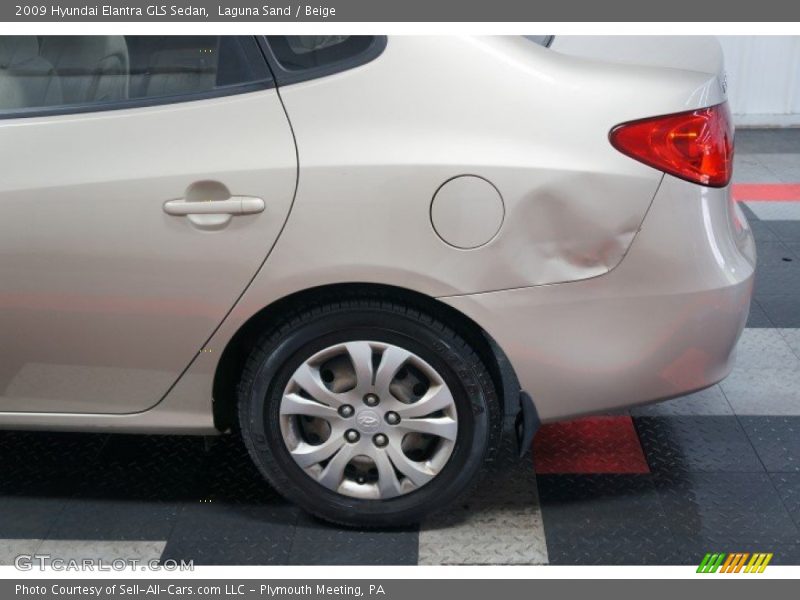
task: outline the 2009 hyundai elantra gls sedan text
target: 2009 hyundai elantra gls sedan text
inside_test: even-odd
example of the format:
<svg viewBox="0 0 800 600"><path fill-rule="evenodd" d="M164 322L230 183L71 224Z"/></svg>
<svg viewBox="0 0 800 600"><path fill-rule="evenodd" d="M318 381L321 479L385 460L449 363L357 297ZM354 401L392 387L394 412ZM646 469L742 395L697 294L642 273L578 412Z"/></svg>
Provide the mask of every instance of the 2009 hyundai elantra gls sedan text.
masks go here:
<svg viewBox="0 0 800 600"><path fill-rule="evenodd" d="M325 520L369 526L414 522L466 493L505 435L513 435L524 451L539 423L670 398L712 385L726 376L748 312L755 262L753 236L730 194L733 142L720 48L709 38L218 36L0 37L0 257L0 428L210 435L236 431L274 489Z"/></svg>

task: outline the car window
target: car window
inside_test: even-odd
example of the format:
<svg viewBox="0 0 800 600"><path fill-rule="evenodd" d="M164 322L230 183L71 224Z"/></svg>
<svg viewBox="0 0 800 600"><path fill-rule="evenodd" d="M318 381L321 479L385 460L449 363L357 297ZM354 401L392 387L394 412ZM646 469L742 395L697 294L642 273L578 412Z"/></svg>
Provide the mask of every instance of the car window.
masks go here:
<svg viewBox="0 0 800 600"><path fill-rule="evenodd" d="M326 75L355 67L370 61L382 52L386 44L386 38L382 36L371 36L321 35L319 36L266 36L268 51L278 84L286 84Z"/></svg>
<svg viewBox="0 0 800 600"><path fill-rule="evenodd" d="M268 36L268 40L276 58L283 68L291 71L295 71L328 66L356 57L367 49L373 41L372 36Z"/></svg>
<svg viewBox="0 0 800 600"><path fill-rule="evenodd" d="M150 104L236 92L239 87L270 81L270 72L253 36L0 36L0 113L17 113L32 109L55 109L65 113L78 108L113 108L146 103Z"/></svg>
<svg viewBox="0 0 800 600"><path fill-rule="evenodd" d="M544 47L549 47L554 37L553 35L525 35L524 38L535 43Z"/></svg>

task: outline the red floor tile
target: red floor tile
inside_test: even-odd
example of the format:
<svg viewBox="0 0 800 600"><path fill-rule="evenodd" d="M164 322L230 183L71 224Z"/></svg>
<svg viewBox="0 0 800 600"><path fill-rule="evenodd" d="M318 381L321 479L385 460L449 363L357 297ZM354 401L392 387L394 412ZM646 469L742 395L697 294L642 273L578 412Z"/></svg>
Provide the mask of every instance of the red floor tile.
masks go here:
<svg viewBox="0 0 800 600"><path fill-rule="evenodd" d="M732 185L732 190L734 198L739 201L800 201L800 184L752 184L742 183Z"/></svg>
<svg viewBox="0 0 800 600"><path fill-rule="evenodd" d="M631 417L612 417L593 417L542 426L534 439L533 456L536 473L542 474L581 473L622 473L626 474L649 473L649 468Z"/></svg>

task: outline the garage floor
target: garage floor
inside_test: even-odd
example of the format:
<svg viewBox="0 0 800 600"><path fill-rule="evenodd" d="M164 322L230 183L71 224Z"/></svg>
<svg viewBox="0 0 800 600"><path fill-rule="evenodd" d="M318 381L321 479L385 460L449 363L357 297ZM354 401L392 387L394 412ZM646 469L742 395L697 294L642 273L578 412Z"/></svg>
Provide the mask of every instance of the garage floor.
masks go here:
<svg viewBox="0 0 800 600"><path fill-rule="evenodd" d="M773 564L800 564L800 130L744 131L738 132L736 187L757 237L760 263L754 302L734 373L720 385L690 396L621 414L592 418L544 427L535 439L535 462L529 456L517 463L505 449L501 466L468 502L411 530L366 532L323 525L282 500L257 474L236 438L206 441L194 438L0 432L0 564L10 564L16 554L36 552L66 558L103 557L194 559L195 564L513 564L698 564L705 552L773 552Z"/></svg>

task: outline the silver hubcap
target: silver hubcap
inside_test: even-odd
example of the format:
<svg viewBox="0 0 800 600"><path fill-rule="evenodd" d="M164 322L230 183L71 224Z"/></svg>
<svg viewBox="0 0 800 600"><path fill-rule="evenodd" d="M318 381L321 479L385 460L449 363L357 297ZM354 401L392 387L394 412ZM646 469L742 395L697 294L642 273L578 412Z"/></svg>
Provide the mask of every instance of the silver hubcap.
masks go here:
<svg viewBox="0 0 800 600"><path fill-rule="evenodd" d="M335 345L319 352L300 365L287 384L280 406L281 428L284 442L295 462L311 477L326 487L344 495L368 499L385 499L408 493L428 483L440 473L452 453L458 430L456 407L451 392L440 375L420 357L398 346L374 341L354 341Z"/></svg>

